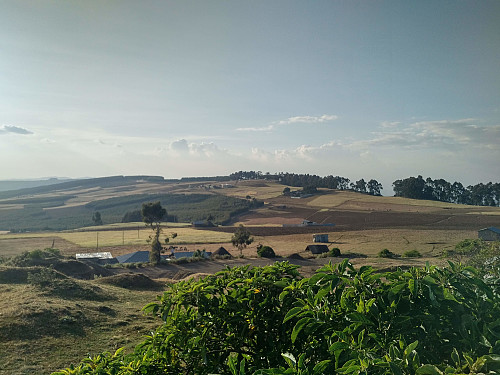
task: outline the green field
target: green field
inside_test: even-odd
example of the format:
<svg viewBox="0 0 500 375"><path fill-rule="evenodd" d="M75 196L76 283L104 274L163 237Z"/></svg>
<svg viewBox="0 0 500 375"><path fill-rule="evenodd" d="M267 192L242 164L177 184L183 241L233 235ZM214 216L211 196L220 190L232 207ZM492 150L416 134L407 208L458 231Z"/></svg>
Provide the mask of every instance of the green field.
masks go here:
<svg viewBox="0 0 500 375"><path fill-rule="evenodd" d="M169 217L175 217L178 222L188 222L206 219L210 214L216 223L221 223L227 221L234 215L246 211L256 204L252 201L216 194L134 194L93 201L88 203L67 203L75 196L71 195L66 196L7 199L0 201L0 230L21 231L64 230L92 226L92 214L99 210L104 224L119 223L127 212L140 210L143 203L158 201L167 209Z"/></svg>

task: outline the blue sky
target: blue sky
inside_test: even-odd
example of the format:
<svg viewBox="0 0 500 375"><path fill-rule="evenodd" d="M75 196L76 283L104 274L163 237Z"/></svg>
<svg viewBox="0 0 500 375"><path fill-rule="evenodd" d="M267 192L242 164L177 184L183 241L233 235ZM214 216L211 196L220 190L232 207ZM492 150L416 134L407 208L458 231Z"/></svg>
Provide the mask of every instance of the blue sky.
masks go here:
<svg viewBox="0 0 500 375"><path fill-rule="evenodd" d="M388 191L393 180L421 174L470 184L500 180L500 2L496 1L251 1L11 1L3 1L0 21L0 179L63 176L74 177L125 174L149 174L173 177L227 174L237 170L284 171L380 180Z"/></svg>

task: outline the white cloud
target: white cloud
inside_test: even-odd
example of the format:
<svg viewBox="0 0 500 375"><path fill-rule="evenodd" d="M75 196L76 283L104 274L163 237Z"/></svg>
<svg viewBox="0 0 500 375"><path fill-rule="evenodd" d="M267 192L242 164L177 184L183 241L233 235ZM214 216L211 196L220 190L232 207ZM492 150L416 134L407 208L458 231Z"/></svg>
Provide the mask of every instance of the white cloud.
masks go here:
<svg viewBox="0 0 500 375"><path fill-rule="evenodd" d="M389 122L391 121L384 121L379 125L383 128L394 128L401 124L401 122L395 121Z"/></svg>
<svg viewBox="0 0 500 375"><path fill-rule="evenodd" d="M11 133L22 135L29 135L34 133L30 131L25 128L20 127L16 126L8 125L2 125L4 126L0 127L0 134L4 134Z"/></svg>
<svg viewBox="0 0 500 375"><path fill-rule="evenodd" d="M302 123L307 123L311 124L327 122L336 120L339 117L335 115L325 115L319 116L300 116L290 117L284 120L274 122L269 125L262 127L255 127L237 128L236 131L273 131L276 127L284 125Z"/></svg>
<svg viewBox="0 0 500 375"><path fill-rule="evenodd" d="M254 127L238 128L235 130L240 131L256 131L254 132L263 131L272 131L275 127L275 125L267 125L269 126L261 127Z"/></svg>
<svg viewBox="0 0 500 375"><path fill-rule="evenodd" d="M450 151L462 152L464 146L475 148L486 148L500 151L500 125L492 126L477 125L478 121L474 119L461 119L457 120L422 121L413 123L406 125L402 125L398 122L395 128L385 123L381 124L382 131L372 133L373 138L352 142L349 146L355 149L366 149L372 147L392 147L418 149L436 149L441 148Z"/></svg>
<svg viewBox="0 0 500 375"><path fill-rule="evenodd" d="M189 151L189 147L188 143L186 139L180 139L171 143L170 146L171 150L179 152L187 152Z"/></svg>
<svg viewBox="0 0 500 375"><path fill-rule="evenodd" d="M321 116L299 116L291 117L285 120L278 121L279 126L280 125L298 123L321 123L338 119L338 116L334 115L323 115Z"/></svg>

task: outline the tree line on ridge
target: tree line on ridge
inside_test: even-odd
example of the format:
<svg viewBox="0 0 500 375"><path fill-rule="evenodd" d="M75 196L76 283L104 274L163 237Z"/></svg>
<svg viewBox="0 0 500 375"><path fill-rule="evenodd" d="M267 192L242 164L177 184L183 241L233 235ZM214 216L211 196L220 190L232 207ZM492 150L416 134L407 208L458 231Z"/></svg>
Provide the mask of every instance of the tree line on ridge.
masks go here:
<svg viewBox="0 0 500 375"><path fill-rule="evenodd" d="M420 175L416 177L410 177L403 179L399 179L393 182L394 196L407 198L431 200L452 203L471 205L500 207L500 183L482 183L466 186L459 182L451 183L443 179L433 179L429 177L425 179ZM329 175L324 177L308 174L285 173L281 172L273 174L266 172L265 174L260 171L240 171L231 174L229 178L237 180L268 179L290 186L308 188L312 187L319 188L326 188L340 190L348 190L377 196L381 195L382 184L371 178L367 183L363 178L354 182L345 177Z"/></svg>

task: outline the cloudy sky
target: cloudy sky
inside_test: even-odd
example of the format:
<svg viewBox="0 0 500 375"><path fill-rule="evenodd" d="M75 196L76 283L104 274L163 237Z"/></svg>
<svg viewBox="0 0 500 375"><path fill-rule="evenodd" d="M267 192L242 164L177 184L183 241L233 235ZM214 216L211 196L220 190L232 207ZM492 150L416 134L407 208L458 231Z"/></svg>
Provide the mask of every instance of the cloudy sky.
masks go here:
<svg viewBox="0 0 500 375"><path fill-rule="evenodd" d="M386 194L395 179L421 175L469 184L500 180L500 1L368 1L220 0L178 1L72 0L38 1L2 0L0 20L0 179L30 178L54 176L78 177L142 174L161 175L169 178L226 174L239 170L282 171L346 176L352 180L375 178L384 184Z"/></svg>

